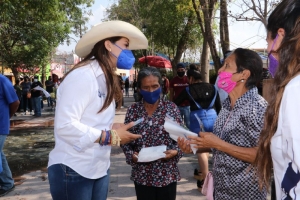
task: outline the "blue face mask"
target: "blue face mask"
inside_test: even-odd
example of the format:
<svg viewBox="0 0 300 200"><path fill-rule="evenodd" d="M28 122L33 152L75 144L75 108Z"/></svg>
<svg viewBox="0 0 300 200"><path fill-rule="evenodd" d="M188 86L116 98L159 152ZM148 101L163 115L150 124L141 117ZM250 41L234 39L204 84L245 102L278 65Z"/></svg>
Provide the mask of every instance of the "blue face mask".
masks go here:
<svg viewBox="0 0 300 200"><path fill-rule="evenodd" d="M122 49L122 48L115 44L113 44L122 50L118 57L111 52L112 55L117 58L117 68L126 70L130 70L135 62L135 58L132 53L132 51L126 49Z"/></svg>
<svg viewBox="0 0 300 200"><path fill-rule="evenodd" d="M161 87L156 90L152 92L149 92L141 89L140 92L140 93L143 97L144 101L150 104L154 104L160 97L161 89Z"/></svg>

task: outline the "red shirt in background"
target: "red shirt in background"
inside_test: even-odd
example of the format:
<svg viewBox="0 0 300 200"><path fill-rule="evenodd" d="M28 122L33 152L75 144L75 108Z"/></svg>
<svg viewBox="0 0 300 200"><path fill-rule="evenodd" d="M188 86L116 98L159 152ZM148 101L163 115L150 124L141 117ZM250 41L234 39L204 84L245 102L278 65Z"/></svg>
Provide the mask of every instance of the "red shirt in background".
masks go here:
<svg viewBox="0 0 300 200"><path fill-rule="evenodd" d="M180 94L189 84L187 76L183 76L183 78L180 78L177 76L173 78L170 83L170 88L173 88L174 96L173 95L173 100L175 100ZM190 105L189 100L185 100L180 104L176 106L181 106L181 107L185 106L189 106Z"/></svg>

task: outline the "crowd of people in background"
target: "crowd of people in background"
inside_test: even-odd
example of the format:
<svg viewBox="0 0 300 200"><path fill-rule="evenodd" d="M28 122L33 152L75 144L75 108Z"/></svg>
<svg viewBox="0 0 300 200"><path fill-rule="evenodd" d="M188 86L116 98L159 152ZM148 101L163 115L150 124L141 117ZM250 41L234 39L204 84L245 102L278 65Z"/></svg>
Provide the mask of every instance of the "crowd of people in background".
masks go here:
<svg viewBox="0 0 300 200"><path fill-rule="evenodd" d="M24 76L24 78L17 79L15 82L14 86L13 86L20 102L20 104L18 108L17 113L19 113L22 115L28 115L28 114L36 117L40 117L41 116L41 112L44 108L44 99L48 100L47 101L47 106L51 108L52 111L55 108L56 90L58 86L58 83L54 83L51 76L50 75L43 85L42 83L41 83L38 76L34 76L32 80L28 76ZM34 88L36 87L39 86L42 88L45 86L46 90L50 95L49 97L45 97L44 93L40 90L35 90ZM18 114L14 114L15 117Z"/></svg>

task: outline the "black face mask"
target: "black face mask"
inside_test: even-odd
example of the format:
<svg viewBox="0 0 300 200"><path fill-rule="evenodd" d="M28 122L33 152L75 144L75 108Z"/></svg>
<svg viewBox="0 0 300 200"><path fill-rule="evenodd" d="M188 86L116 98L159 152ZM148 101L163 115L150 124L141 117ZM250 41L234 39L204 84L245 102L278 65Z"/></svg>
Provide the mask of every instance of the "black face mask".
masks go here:
<svg viewBox="0 0 300 200"><path fill-rule="evenodd" d="M185 74L185 72L177 72L177 74L179 77L183 77Z"/></svg>

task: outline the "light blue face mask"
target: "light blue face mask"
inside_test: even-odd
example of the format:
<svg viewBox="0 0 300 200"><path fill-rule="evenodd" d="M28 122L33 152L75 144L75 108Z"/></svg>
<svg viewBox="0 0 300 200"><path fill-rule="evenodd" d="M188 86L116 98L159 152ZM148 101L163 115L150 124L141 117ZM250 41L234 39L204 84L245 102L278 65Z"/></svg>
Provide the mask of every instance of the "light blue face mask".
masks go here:
<svg viewBox="0 0 300 200"><path fill-rule="evenodd" d="M119 69L130 70L135 62L135 58L133 54L132 55L132 51L127 49L123 49L116 44L113 44L122 50L118 57L111 52L112 55L117 58L117 68Z"/></svg>

